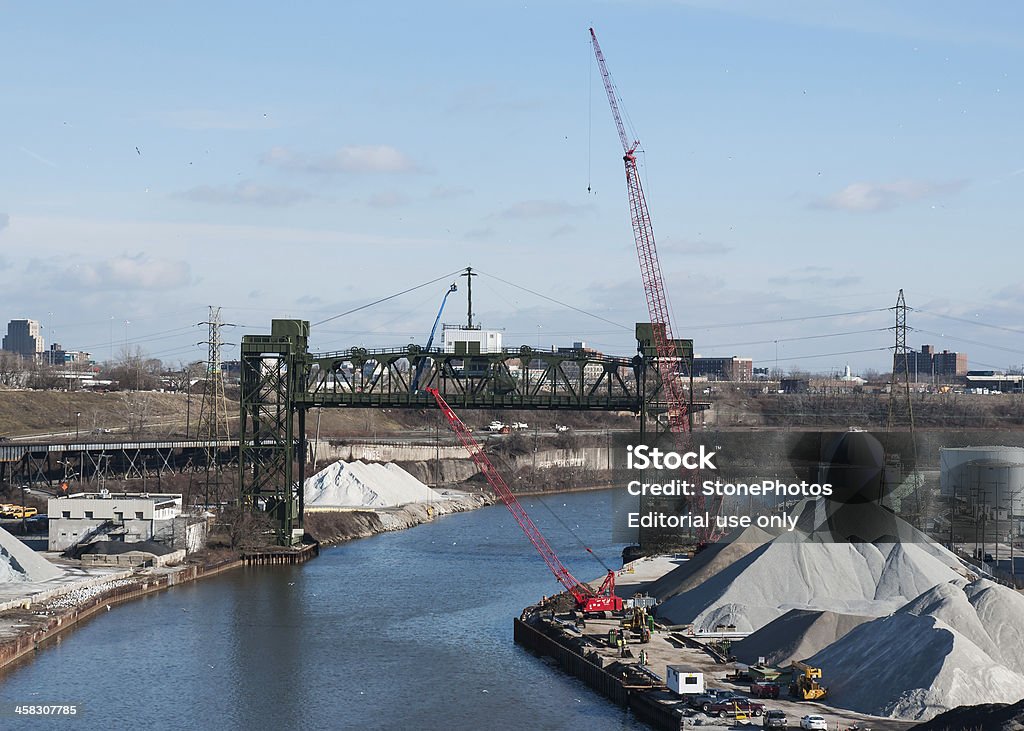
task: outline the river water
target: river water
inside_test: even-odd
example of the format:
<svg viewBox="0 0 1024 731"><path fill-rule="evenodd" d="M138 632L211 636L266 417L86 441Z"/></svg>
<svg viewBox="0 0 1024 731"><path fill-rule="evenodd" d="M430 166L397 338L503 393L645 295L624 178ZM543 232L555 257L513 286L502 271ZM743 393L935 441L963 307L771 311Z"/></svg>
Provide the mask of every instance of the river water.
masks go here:
<svg viewBox="0 0 1024 731"><path fill-rule="evenodd" d="M332 729L587 729L591 731L631 729L638 726L630 715L512 643L512 620L525 606L560 588L506 509L499 505L447 517L406 531L375 536L325 550L320 557L304 565L239 570L123 605L90 621L0 677L0 729ZM569 568L581 578L599 577L604 571L562 524L567 524L611 566L618 566L620 546L611 543L611 491L598 491L523 499L523 504ZM11 714L11 704L78 704L75 719L20 718Z"/></svg>

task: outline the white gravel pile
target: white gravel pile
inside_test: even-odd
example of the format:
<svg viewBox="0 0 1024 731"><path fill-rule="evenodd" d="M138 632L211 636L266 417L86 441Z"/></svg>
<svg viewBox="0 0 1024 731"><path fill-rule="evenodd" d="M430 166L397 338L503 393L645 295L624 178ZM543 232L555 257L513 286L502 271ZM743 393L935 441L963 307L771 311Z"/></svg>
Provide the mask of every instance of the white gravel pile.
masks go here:
<svg viewBox="0 0 1024 731"><path fill-rule="evenodd" d="M858 626L836 642L811 657L808 662L822 668L831 703L868 714L925 720L957 706L987 703L1014 703L1024 698L1024 596L984 579L968 584L962 581L936 586L911 601L894 614Z"/></svg>
<svg viewBox="0 0 1024 731"><path fill-rule="evenodd" d="M381 508L398 506L410 503L438 501L442 496L394 464L385 465L373 463L337 461L304 482L304 499L307 507L358 507Z"/></svg>
<svg viewBox="0 0 1024 731"><path fill-rule="evenodd" d="M49 580L62 575L63 571L38 554L5 530L0 529L0 583L9 582L40 582Z"/></svg>
<svg viewBox="0 0 1024 731"><path fill-rule="evenodd" d="M47 606L52 609L68 609L81 605L90 598L114 588L135 583L132 579L120 579L92 586L75 589L64 593L49 602Z"/></svg>
<svg viewBox="0 0 1024 731"><path fill-rule="evenodd" d="M754 632L792 609L826 610L840 613L876 617L891 613L933 586L962 578L953 566L960 563L950 554L948 563L933 552L917 544L826 543L808 542L795 532L784 534L766 543L704 580L701 584L671 598L658 608L659 617L676 624L694 624L697 631L714 631L718 625L733 625L740 632Z"/></svg>

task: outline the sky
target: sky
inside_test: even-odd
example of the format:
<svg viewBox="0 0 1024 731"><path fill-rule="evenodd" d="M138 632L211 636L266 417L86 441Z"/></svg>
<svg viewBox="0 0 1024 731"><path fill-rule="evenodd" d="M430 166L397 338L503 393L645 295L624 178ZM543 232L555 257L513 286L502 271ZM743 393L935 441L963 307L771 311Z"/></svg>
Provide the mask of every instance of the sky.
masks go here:
<svg viewBox="0 0 1024 731"><path fill-rule="evenodd" d="M611 354L633 354L633 323L648 318L627 203L621 149L588 36L593 25L641 154L641 169L677 337L692 337L700 355L753 357L756 366L817 371L891 369L895 301L901 288L910 307L908 344L967 352L971 369L1020 367L1024 360L1024 286L1020 277L1024 162L1019 129L1024 110L1024 7L1011 1L969 5L957 2L670 0L526 3L456 1L364 3L17 3L0 1L0 94L0 322L26 317L42 322L44 339L107 360L129 347L173 365L206 357L208 306L222 307L224 359L235 357L242 335L268 333L272 318L309 319L314 351L424 343L450 281L459 283L442 320L453 325L466 320L462 269L472 265L475 321L504 332L505 345L560 346L580 341ZM408 289L407 294L336 317Z"/></svg>

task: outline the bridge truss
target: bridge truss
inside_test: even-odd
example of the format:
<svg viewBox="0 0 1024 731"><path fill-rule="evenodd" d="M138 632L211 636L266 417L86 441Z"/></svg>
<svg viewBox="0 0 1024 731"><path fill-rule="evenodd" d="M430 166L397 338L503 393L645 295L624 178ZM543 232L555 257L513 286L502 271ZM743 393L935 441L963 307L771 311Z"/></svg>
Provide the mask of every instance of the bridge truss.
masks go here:
<svg viewBox="0 0 1024 731"><path fill-rule="evenodd" d="M435 408L435 400L425 389L435 387L449 404L460 409L626 411L641 415L641 432L649 415L668 412L662 401L658 368L647 367L654 356L642 341L637 355L629 358L604 355L583 349L537 350L526 346L497 353L473 354L423 350L414 345L390 350L355 348L341 352L315 354L308 351L309 322L301 320L272 320L271 335L243 335L241 346L240 453L241 498L244 506L268 513L277 527L279 543L292 544L301 539L306 448L306 412L312 408ZM422 365L417 390L412 387L413 376Z"/></svg>

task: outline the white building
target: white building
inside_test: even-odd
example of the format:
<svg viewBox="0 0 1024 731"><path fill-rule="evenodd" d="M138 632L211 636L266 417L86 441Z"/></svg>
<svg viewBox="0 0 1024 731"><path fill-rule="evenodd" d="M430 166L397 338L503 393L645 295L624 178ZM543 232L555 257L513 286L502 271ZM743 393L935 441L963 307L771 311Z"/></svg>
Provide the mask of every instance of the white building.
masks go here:
<svg viewBox="0 0 1024 731"><path fill-rule="evenodd" d="M48 500L49 531L48 551L62 551L80 542L106 536L129 542L156 540L176 548L197 549L195 536L188 536L198 530L191 527L191 521L182 516L182 496L177 494L117 493L101 492L97 493L80 493Z"/></svg>
<svg viewBox="0 0 1024 731"><path fill-rule="evenodd" d="M443 330L444 342L444 352L459 355L475 355L497 353L502 352L502 335L500 331L450 326L446 325Z"/></svg>

